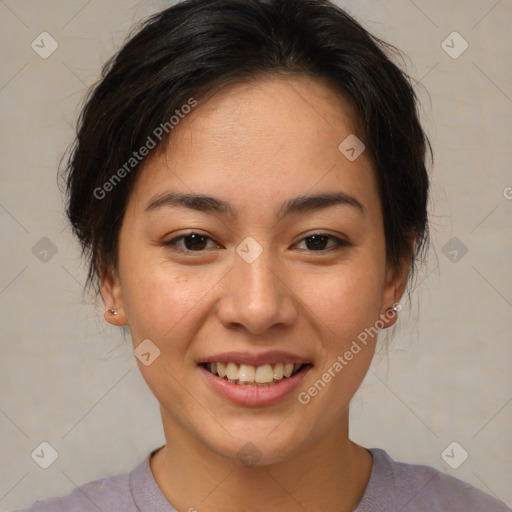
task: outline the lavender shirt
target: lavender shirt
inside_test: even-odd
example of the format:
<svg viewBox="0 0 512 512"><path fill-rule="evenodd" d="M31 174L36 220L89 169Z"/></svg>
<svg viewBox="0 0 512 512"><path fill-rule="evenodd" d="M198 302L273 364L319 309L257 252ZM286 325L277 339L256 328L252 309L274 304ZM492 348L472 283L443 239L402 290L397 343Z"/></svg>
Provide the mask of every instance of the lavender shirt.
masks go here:
<svg viewBox="0 0 512 512"><path fill-rule="evenodd" d="M384 450L373 448L368 450L374 459L369 481L364 494L354 512L511 512L509 508L493 497L460 480L442 473L429 466L407 464L394 461ZM36 502L28 508L14 512L177 512L164 496L155 481L151 472L149 462L152 452L129 473L113 476L86 483L67 496L47 499ZM201 510L200 503L191 503L189 510Z"/></svg>

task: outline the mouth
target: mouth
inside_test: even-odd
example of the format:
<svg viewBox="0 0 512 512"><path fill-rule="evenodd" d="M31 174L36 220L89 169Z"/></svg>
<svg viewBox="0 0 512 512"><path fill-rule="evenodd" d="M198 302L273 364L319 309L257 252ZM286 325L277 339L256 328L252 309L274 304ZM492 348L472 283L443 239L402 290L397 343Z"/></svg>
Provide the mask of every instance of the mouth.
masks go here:
<svg viewBox="0 0 512 512"><path fill-rule="evenodd" d="M300 364L288 362L269 363L256 366L248 364L233 362L205 362L200 364L203 368L215 376L231 384L242 386L267 387L274 386L284 380L289 379L310 368L312 365L308 363L304 364Z"/></svg>
<svg viewBox="0 0 512 512"><path fill-rule="evenodd" d="M197 366L208 388L216 395L234 404L249 407L260 407L273 405L292 397L294 392L313 367L311 360L292 353L278 350L257 353L244 351L236 351L206 356L197 362Z"/></svg>

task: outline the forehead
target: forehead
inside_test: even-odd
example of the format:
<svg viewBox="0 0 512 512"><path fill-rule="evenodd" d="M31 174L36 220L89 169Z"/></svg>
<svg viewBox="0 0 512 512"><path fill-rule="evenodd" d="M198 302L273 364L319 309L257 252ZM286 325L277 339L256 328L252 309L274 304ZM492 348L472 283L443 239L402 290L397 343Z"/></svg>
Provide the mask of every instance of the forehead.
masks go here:
<svg viewBox="0 0 512 512"><path fill-rule="evenodd" d="M242 208L257 204L260 210L272 202L313 192L341 191L351 195L367 196L375 204L376 185L370 161L364 153L354 161L349 161L337 146L355 132L354 113L348 102L325 83L305 77L268 77L258 80L225 86L183 118L175 128L167 146L163 151L151 155L144 163L139 173L134 191L137 199L146 201L168 190L177 190L187 193L201 193L227 198Z"/></svg>
<svg viewBox="0 0 512 512"><path fill-rule="evenodd" d="M258 160L278 159L282 155L290 156L288 148L300 146L303 150L296 155L298 159L321 153L336 153L339 138L355 132L355 111L347 101L324 82L301 76L266 76L254 80L231 84L223 87L210 97L180 123L179 129L173 132L175 155L182 148L186 151L186 142L201 137L201 143L210 142L203 150L217 151L219 157L247 152L247 157L253 156L258 145L267 150L274 150L272 154L259 153Z"/></svg>

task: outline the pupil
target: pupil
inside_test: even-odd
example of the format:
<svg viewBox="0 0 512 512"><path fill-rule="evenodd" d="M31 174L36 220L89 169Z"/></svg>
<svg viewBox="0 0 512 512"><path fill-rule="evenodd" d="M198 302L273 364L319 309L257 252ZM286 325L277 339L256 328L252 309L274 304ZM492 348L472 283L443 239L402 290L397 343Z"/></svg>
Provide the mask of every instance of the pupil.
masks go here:
<svg viewBox="0 0 512 512"><path fill-rule="evenodd" d="M308 240L313 240L314 242L312 247L314 251L315 250L319 249L324 248L325 242L327 238L326 236L322 235L312 235L314 236L308 237ZM324 244L319 240L323 239Z"/></svg>
<svg viewBox="0 0 512 512"><path fill-rule="evenodd" d="M201 250L205 247L198 247L197 245L199 242L199 245L204 245L204 243L205 237L201 235L196 234L192 234L187 236L184 238L186 248L191 251L191 245L193 246L192 249L195 247L196 249ZM203 244L202 244L198 241L203 238ZM192 244L186 242L188 242L189 241L192 240Z"/></svg>

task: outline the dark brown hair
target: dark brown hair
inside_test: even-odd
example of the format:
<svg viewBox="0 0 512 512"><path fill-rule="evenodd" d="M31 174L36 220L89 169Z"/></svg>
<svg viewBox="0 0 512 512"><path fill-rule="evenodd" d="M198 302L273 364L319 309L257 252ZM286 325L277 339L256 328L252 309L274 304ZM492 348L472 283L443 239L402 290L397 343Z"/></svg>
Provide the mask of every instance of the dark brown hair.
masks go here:
<svg viewBox="0 0 512 512"><path fill-rule="evenodd" d="M89 263L88 285L92 285L101 274L116 268L119 232L130 191L141 164L133 155L151 139L158 148L165 147L173 128L171 118L179 116L183 106L222 85L270 74L297 74L325 80L353 106L363 140L377 176L383 209L387 264L396 269L404 257L410 258L412 274L415 262L428 244L427 202L429 183L425 160L430 144L419 122L416 96L409 77L391 60L391 54L400 54L395 48L372 35L343 10L327 0L185 0L154 15L144 22L117 53L104 66L100 80L91 90L78 120L77 137L70 149L64 171L67 195L67 214Z"/></svg>

